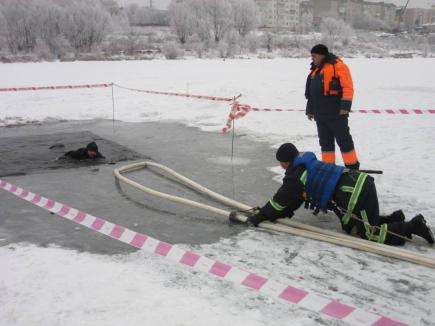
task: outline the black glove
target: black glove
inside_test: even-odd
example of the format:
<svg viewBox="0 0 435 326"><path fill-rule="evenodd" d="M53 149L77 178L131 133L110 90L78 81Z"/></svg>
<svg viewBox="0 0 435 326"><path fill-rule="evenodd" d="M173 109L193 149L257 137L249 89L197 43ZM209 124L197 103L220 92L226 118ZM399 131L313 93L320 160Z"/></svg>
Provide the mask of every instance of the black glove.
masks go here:
<svg viewBox="0 0 435 326"><path fill-rule="evenodd" d="M262 222L269 219L261 212L263 211L259 211L258 213L249 217L248 218L246 222L249 225L247 226L252 226L256 227Z"/></svg>
<svg viewBox="0 0 435 326"><path fill-rule="evenodd" d="M305 113L308 117L308 115L312 115L314 114L313 111L312 106L310 101L308 100L306 105L306 109Z"/></svg>
<svg viewBox="0 0 435 326"><path fill-rule="evenodd" d="M342 99L340 103L340 110L344 110L350 112L351 110L352 105L352 101L350 100L348 100Z"/></svg>

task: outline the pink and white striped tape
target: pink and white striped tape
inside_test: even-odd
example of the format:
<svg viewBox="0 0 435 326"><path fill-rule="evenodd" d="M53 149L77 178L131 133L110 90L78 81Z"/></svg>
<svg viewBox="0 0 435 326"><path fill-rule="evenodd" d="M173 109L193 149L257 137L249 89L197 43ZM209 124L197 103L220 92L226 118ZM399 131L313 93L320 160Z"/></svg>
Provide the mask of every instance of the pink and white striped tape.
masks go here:
<svg viewBox="0 0 435 326"><path fill-rule="evenodd" d="M252 107L246 104L241 104L236 101L232 105L226 124L226 125L222 130L223 132L227 132L231 129L231 125L234 120L241 118L247 115L250 111L259 112L305 112L305 109L280 109L262 108ZM369 113L380 114L384 113L392 115L397 114L405 114L403 115L415 114L419 115L424 114L435 114L435 109L430 109L426 110L416 109L409 110L405 109L394 110L390 109L383 110L377 109L358 109L350 111L353 113Z"/></svg>
<svg viewBox="0 0 435 326"><path fill-rule="evenodd" d="M203 95L196 95L184 93L170 92L156 91L139 89L122 86L115 83L105 83L103 84L68 85L56 86L43 86L29 87L7 88L0 88L0 92L10 92L29 91L52 90L72 89L89 88L96 88L116 86L116 87L136 92L151 94L183 97L216 101L232 102L234 98ZM350 111L353 113L369 113L380 114L384 113L389 114L435 114L435 109L399 109L395 110L391 109L387 109L383 110L379 109L358 109ZM276 109L252 107L246 104L239 104L240 108L245 112L244 116L250 111L261 112L305 112L305 109ZM234 117L236 118L243 117L239 115Z"/></svg>
<svg viewBox="0 0 435 326"><path fill-rule="evenodd" d="M247 105L239 104L236 100L232 105L226 124L226 126L221 130L225 133L227 132L231 129L231 125L234 120L239 119L243 117L250 111L250 107Z"/></svg>
<svg viewBox="0 0 435 326"><path fill-rule="evenodd" d="M383 110L379 109L358 109L350 111L353 113L363 113L386 114L392 114L390 115L399 114L415 114L419 115L424 114L435 114L435 109L429 109L425 110L421 109L397 109L399 110L387 109ZM249 110L257 112L305 112L305 109L280 109L260 108L253 107Z"/></svg>
<svg viewBox="0 0 435 326"><path fill-rule="evenodd" d="M49 211L59 216L84 226L90 229L137 248L153 253L197 270L213 275L273 297L281 299L312 311L320 313L354 325L395 326L408 325L386 317L344 304L334 300L315 294L292 285L286 285L256 274L238 268L222 262L213 260L151 237L128 229L120 225L115 224L42 196L28 191L0 179L0 188L24 200Z"/></svg>
<svg viewBox="0 0 435 326"><path fill-rule="evenodd" d="M111 87L112 85L111 83L107 83L105 84L96 84L76 85L72 85L54 86L50 86L30 87L8 88L0 88L0 92L9 92L30 91L51 90L73 89L92 88L96 88Z"/></svg>

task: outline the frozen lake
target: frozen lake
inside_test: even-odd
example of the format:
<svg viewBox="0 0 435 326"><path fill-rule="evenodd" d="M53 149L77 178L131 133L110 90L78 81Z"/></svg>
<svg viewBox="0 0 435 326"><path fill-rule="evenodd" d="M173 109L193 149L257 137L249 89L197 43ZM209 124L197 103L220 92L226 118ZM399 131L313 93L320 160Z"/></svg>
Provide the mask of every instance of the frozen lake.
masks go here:
<svg viewBox="0 0 435 326"><path fill-rule="evenodd" d="M0 192L0 300L0 325L114 325L125 324L182 325L288 325L341 324L336 321L201 274L196 274L143 252L133 252L130 248L61 220L4 192ZM68 133L91 133L99 138L109 152L111 142L143 157L150 157L210 188L251 205L263 205L277 188L281 173L274 159L274 148L283 142L292 141L301 149L319 152L315 125L307 120L303 113L252 112L236 122L235 161L230 165L231 135L221 133L229 111L228 103L222 103L136 93L115 88L115 117L118 121L114 132L110 121L88 119L110 119L112 115L111 88L11 93L0 93L0 125L33 122L31 126L0 128L1 159L10 166L8 151L20 151L20 136L36 142L41 135L52 135L39 144L44 147L57 137L64 139ZM434 318L435 290L434 270L310 240L229 226L222 218L148 197L125 187L118 188L111 173L121 162L116 164L64 169L36 169L23 175L4 177L8 181L102 217L209 256L284 282L296 283L308 290L416 325L431 325ZM209 60L11 64L0 65L0 87L39 86L114 82L136 88L230 97L242 93L241 102L260 107L283 108L305 108L303 90L310 61L301 59L277 59L273 60ZM435 185L431 177L435 151L435 115L376 115L354 113L350 119L351 129L363 168L384 170L386 174L376 179L382 213L402 208L409 218L421 211L430 225L435 226ZM354 78L356 94L354 108L402 109L434 109L435 59L391 60L347 59ZM331 215L315 217L302 209L296 217L310 224L334 230L340 229L335 217ZM161 181L151 174L134 173L138 181L156 184ZM421 247L409 245L408 249L435 256L435 250L420 243ZM160 186L177 193L196 196L164 181ZM22 156L14 152L18 164L23 163ZM74 146L83 140L79 137L68 145Z"/></svg>

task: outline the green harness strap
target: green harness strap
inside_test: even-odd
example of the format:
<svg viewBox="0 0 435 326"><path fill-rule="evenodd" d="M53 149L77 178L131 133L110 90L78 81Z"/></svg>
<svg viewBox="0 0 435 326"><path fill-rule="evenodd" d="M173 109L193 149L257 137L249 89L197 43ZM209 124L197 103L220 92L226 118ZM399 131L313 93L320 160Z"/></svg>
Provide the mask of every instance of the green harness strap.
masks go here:
<svg viewBox="0 0 435 326"><path fill-rule="evenodd" d="M344 192L353 193L353 192L355 188L350 186L342 186L341 185L340 190Z"/></svg>
<svg viewBox="0 0 435 326"><path fill-rule="evenodd" d="M354 187L348 186L341 186L340 188L343 192L347 192L352 194L348 204L348 207L346 213L343 218L343 224L348 224L352 216L353 211L357 203L366 179L368 175L365 173L360 173L356 183ZM386 239L388 231L388 225L383 223L380 227L378 235L376 229L370 225L367 214L364 209L361 214L366 232L366 236L368 240L373 241L380 243L384 243ZM304 172L299 180L305 185L307 180L307 171Z"/></svg>
<svg viewBox="0 0 435 326"><path fill-rule="evenodd" d="M274 209L279 212L282 212L286 207L287 206L283 206L278 203L272 198L269 201L269 202ZM300 180L305 186L307 179L307 171L305 170L301 176L300 179Z"/></svg>
<svg viewBox="0 0 435 326"><path fill-rule="evenodd" d="M360 173L358 177L357 181L351 195L345 215L343 217L342 221L344 225L348 224L352 216L353 211L357 203L367 176L367 174L365 173ZM342 191L350 190L351 187L347 188L347 187Z"/></svg>
<svg viewBox="0 0 435 326"><path fill-rule="evenodd" d="M365 234L368 240L373 241L380 243L385 243L388 231L388 225L383 223L380 227L379 232L377 235L376 232L377 228L374 227L370 225L367 214L365 210L364 210L362 211L361 212L361 216L363 220L364 225L366 232Z"/></svg>
<svg viewBox="0 0 435 326"><path fill-rule="evenodd" d="M301 174L300 181L305 185L306 185L307 179L307 170L305 170L302 175Z"/></svg>

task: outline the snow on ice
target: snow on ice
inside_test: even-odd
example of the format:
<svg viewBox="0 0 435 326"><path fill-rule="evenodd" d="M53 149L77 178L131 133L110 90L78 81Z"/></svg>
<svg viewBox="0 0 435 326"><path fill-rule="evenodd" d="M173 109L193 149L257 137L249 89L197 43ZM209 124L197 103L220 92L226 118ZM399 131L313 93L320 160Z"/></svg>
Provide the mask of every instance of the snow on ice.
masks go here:
<svg viewBox="0 0 435 326"><path fill-rule="evenodd" d="M142 252L127 255L107 256L76 252L56 247L41 248L26 244L0 247L0 325L144 325L289 325L340 324L338 322L215 279L189 271ZM304 239L247 230L238 236L210 245L195 246L193 250L282 281L291 281L308 290L417 325L432 325L435 317L435 279L433 270L387 259L377 256ZM272 60L195 60L173 61L0 64L0 87L38 86L113 82L135 88L232 97L242 92L241 102L260 107L281 108L305 108L303 92L310 61L303 59L276 59ZM351 114L350 125L363 168L384 170L386 174L376 179L382 212L389 212L401 207L409 217L421 211L430 225L435 226L435 186L432 178L435 155L435 116L356 114ZM356 93L353 108L401 109L434 108L435 59L392 60L388 59L346 59L352 71ZM112 118L111 89L84 90L76 90L6 93L1 94L0 125L25 122L76 119ZM175 121L218 133L224 125L230 108L227 103L222 103L134 93L115 88L115 119L129 121ZM250 112L245 118L236 121L236 133L243 132L253 139L269 142L273 148L286 141L294 142L301 149L319 151L315 124L307 120L303 113ZM419 249L409 246L409 250L420 250L435 256L434 249ZM277 173L277 181L281 172L277 167L265 167Z"/></svg>

